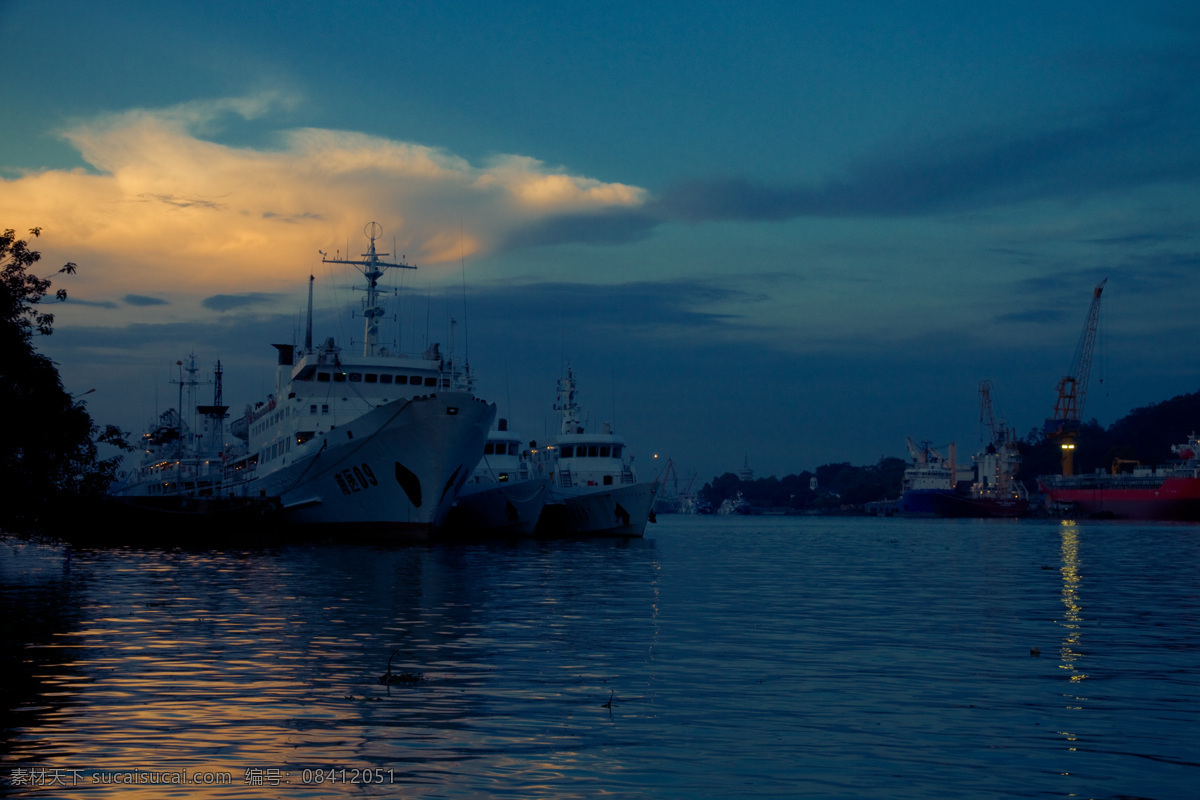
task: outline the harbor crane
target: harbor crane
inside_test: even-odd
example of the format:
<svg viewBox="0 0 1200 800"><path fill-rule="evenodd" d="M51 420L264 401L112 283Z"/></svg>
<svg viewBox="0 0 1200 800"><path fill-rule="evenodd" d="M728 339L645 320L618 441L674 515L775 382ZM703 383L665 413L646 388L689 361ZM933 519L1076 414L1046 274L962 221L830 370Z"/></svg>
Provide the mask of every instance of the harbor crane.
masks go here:
<svg viewBox="0 0 1200 800"><path fill-rule="evenodd" d="M1060 443L1062 476L1074 475L1073 458L1077 436L1081 426L1081 418L1085 402L1098 323L1101 295L1107 279L1105 278L1096 285L1080 339L1077 345L1069 371L1058 383L1058 393L1053 416L1045 421L1043 432L1046 437Z"/></svg>

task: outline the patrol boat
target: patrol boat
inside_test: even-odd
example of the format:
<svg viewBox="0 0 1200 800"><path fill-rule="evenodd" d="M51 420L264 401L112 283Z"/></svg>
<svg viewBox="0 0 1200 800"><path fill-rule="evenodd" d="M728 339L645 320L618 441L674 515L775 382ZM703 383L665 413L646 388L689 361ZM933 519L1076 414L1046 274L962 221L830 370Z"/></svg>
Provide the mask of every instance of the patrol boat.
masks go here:
<svg viewBox="0 0 1200 800"><path fill-rule="evenodd" d="M568 364L566 376L558 380L558 400L554 408L561 413L560 432L549 446L531 450L540 474L545 474L552 481L547 502L535 532L539 535L642 537L652 513L653 502L659 487L658 481L640 482L634 470L632 456L628 453L624 440L614 432L611 423L604 423L599 433L588 433L581 423L579 406L576 399L577 387L573 370Z"/></svg>
<svg viewBox="0 0 1200 800"><path fill-rule="evenodd" d="M489 433L483 456L466 484L462 487L444 526L438 532L446 537L478 538L525 536L533 533L542 513L550 479L535 474L528 449L524 448L520 436L509 430L507 419L499 419L495 428Z"/></svg>

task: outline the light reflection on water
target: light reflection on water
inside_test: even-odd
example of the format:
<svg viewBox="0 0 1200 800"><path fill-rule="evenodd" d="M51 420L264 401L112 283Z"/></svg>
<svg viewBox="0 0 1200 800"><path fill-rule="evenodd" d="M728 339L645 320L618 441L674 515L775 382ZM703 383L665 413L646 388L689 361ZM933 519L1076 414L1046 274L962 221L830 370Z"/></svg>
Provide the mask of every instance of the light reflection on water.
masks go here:
<svg viewBox="0 0 1200 800"><path fill-rule="evenodd" d="M348 793L413 797L964 797L1180 797L1200 778L1200 562L1200 530L1195 527L854 519L663 518L641 542L575 541L395 548L312 546L241 552L127 550L73 551L9 541L0 550L6 669L0 792L74 798L121 790L84 784L128 771L228 772L231 786L143 787L144 797L325 797ZM10 784L16 769L58 769L80 784L28 790ZM385 783L302 783L333 769L380 771ZM391 673L423 673L419 683L379 683L392 653ZM263 776L288 780L281 789L246 784Z"/></svg>

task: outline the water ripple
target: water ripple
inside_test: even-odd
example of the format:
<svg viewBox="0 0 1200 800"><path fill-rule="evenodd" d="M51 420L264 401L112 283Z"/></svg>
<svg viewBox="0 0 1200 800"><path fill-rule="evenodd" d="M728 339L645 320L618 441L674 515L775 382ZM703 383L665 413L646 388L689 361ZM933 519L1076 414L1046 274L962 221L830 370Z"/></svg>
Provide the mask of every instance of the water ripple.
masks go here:
<svg viewBox="0 0 1200 800"><path fill-rule="evenodd" d="M0 559L0 607L13 632L6 633L1 793L19 796L47 789L14 784L31 773L75 780L52 788L55 798L95 797L96 782L187 771L189 778L231 776L226 785L125 786L148 797L262 798L279 780L288 796L520 797L525 798L619 797L1180 797L1200 778L1200 752L1193 736L1200 718L1200 530L1193 526L1074 525L953 521L664 517L642 542L581 541L398 548L311 546L236 552L116 549L79 551L7 541Z"/></svg>

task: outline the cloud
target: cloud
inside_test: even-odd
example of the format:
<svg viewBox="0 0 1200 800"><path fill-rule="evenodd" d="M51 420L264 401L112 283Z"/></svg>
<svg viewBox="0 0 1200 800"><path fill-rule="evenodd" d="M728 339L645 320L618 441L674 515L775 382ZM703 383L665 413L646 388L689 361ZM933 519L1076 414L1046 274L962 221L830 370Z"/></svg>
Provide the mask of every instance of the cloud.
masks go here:
<svg viewBox="0 0 1200 800"><path fill-rule="evenodd" d="M258 305L266 305L277 299L277 295L258 292L252 292L236 295L223 294L211 296L204 299L200 304L205 308L223 313L231 310Z"/></svg>
<svg viewBox="0 0 1200 800"><path fill-rule="evenodd" d="M111 301L102 301L81 299L74 294L70 294L66 300L73 305L93 308L114 309L119 308L117 304Z"/></svg>
<svg viewBox="0 0 1200 800"><path fill-rule="evenodd" d="M1142 156L1141 148L1132 148L1139 157L1115 157L1114 152L1138 133L1142 127L1132 120L1094 129L1067 128L1022 136L996 132L960 136L860 163L842 176L817 185L772 184L740 177L721 177L683 182L670 188L646 210L660 218L692 222L719 220L752 220L775 221L804 216L885 217L968 211L1051 197L1065 198L1091 191L1117 190L1171 180L1193 179L1200 176L1200 158L1190 152L1175 161Z"/></svg>
<svg viewBox="0 0 1200 800"><path fill-rule="evenodd" d="M134 294L127 294L121 299L125 304L144 307L162 305L167 305L168 301L161 298Z"/></svg>
<svg viewBox="0 0 1200 800"><path fill-rule="evenodd" d="M763 302L765 294L724 286L716 281L688 280L636 281L610 285L556 282L516 283L488 287L471 298L471 313L479 327L506 329L519 325L537 327L567 323L576 334L591 335L602 329L619 327L626 334L671 330L673 335L695 335L704 331L712 333L745 325L742 314L729 310L734 305ZM755 276L742 276L742 283L756 283Z"/></svg>
<svg viewBox="0 0 1200 800"><path fill-rule="evenodd" d="M576 242L607 245L620 244L641 240L649 236L662 219L638 209L630 210L617 209L585 214L567 214L548 217L513 230L501 244L499 249L507 250Z"/></svg>
<svg viewBox="0 0 1200 800"><path fill-rule="evenodd" d="M668 188L643 211L660 219L699 222L711 220L782 220L805 216L890 217L970 211L1041 199L1072 199L1096 192L1118 192L1155 184L1193 182L1200 176L1200 151L1194 142L1200 86L1200 59L1193 50L1166 50L1131 55L1110 53L1094 56L1110 62L1123 58L1141 76L1126 93L1103 104L1060 113L1035 125L1012 125L953 132L914 144L884 147L824 179L807 183L771 182L734 175L685 180Z"/></svg>
<svg viewBox="0 0 1200 800"><path fill-rule="evenodd" d="M236 296L269 291L314 267L318 249L362 252L367 244L360 233L368 220L382 223L386 245L417 265L444 263L514 245L521 231L551 231L525 237L529 241L570 239L587 229L589 216L598 218L595 229L620 228L620 214L644 206L649 194L640 187L578 175L527 156L505 154L478 165L440 149L348 131L304 128L276 132L271 147L234 146L217 141L223 126L264 116L291 101L287 97L267 95L184 104L166 109L139 109L78 122L63 134L93 169L35 171L0 183L0 216L15 223L43 226L59 248L84 265L102 264L106 290L142 296L170 292L204 297L216 288Z"/></svg>
<svg viewBox="0 0 1200 800"><path fill-rule="evenodd" d="M1041 308L998 315L994 319L998 323L1030 323L1042 325L1056 325L1068 316L1063 309L1051 308Z"/></svg>

